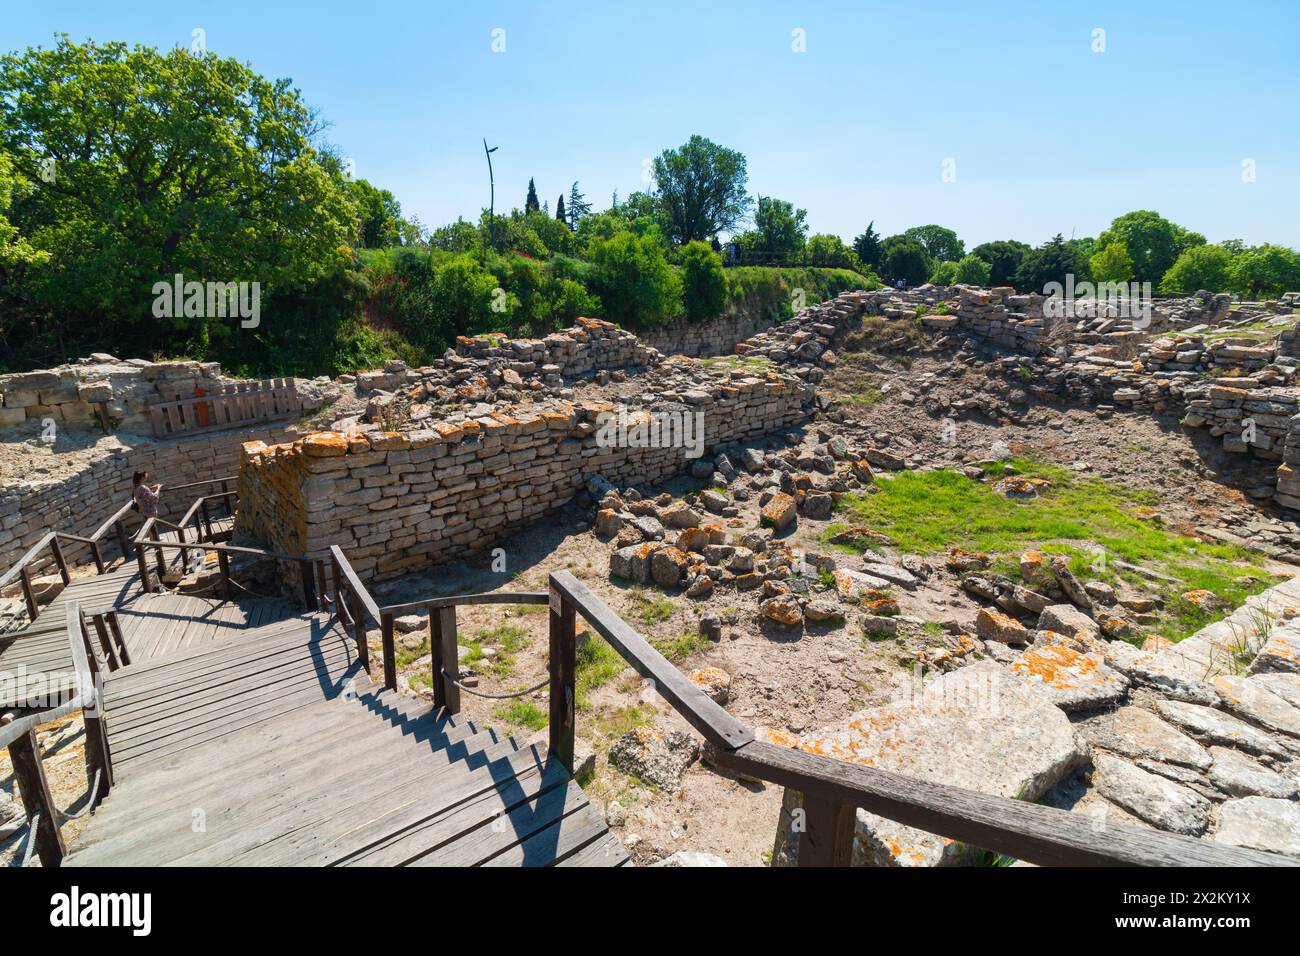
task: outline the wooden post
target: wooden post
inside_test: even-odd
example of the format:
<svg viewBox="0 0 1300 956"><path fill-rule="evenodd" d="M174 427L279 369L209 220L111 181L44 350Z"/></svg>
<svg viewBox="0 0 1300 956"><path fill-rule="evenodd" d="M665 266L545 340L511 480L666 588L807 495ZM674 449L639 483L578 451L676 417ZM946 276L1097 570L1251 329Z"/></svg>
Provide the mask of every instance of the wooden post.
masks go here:
<svg viewBox="0 0 1300 956"><path fill-rule="evenodd" d="M141 582L144 592L148 593L154 590L148 565L145 550L142 545L137 545L135 549Z"/></svg>
<svg viewBox="0 0 1300 956"><path fill-rule="evenodd" d="M130 655L122 633L116 610L108 611L106 616L110 631L117 647L120 661L123 666L131 665Z"/></svg>
<svg viewBox="0 0 1300 956"><path fill-rule="evenodd" d="M452 681L459 678L456 613L454 605L431 610L431 652L435 706L443 708L453 714L460 712L460 690Z"/></svg>
<svg viewBox="0 0 1300 956"><path fill-rule="evenodd" d="M31 573L29 567L25 566L20 571L20 579L30 621L34 622L39 615L39 609L31 579Z"/></svg>
<svg viewBox="0 0 1300 956"><path fill-rule="evenodd" d="M315 611L319 609L315 589L312 562L304 558L299 563L304 599L305 608L309 611Z"/></svg>
<svg viewBox="0 0 1300 956"><path fill-rule="evenodd" d="M124 561L129 559L131 555L129 540L125 530L125 526L121 519L114 522L114 529L122 555Z"/></svg>
<svg viewBox="0 0 1300 956"><path fill-rule="evenodd" d="M105 616L101 614L95 614L92 619L99 643L103 651L105 659L110 671L116 671L120 666L117 657L109 637ZM88 644L87 649L91 659L95 659L93 649Z"/></svg>
<svg viewBox="0 0 1300 956"><path fill-rule="evenodd" d="M70 574L67 563L60 544L57 537L50 537L50 547L61 577L66 587L71 581Z"/></svg>
<svg viewBox="0 0 1300 956"><path fill-rule="evenodd" d="M340 564L334 554L331 552L330 559L333 582L333 590L334 614L341 622L343 618L342 607L342 576Z"/></svg>
<svg viewBox="0 0 1300 956"><path fill-rule="evenodd" d="M88 787L93 786L96 770L101 773L102 781L96 797L97 802L102 800L112 786L112 773L106 729L104 722L102 684L98 659L95 654L83 617L81 629L87 664L95 695L93 707L88 709L83 704L83 719L86 736L85 750ZM107 651L107 637L102 616L95 615L93 621L96 629Z"/></svg>
<svg viewBox="0 0 1300 956"><path fill-rule="evenodd" d="M232 588L230 577L229 556L224 550L217 551L219 569L222 585L222 591L224 600L230 600Z"/></svg>
<svg viewBox="0 0 1300 956"><path fill-rule="evenodd" d="M370 671L369 652L365 619L365 612L361 598L358 593L350 591L350 611L353 618L357 648L358 658L364 669L368 672Z"/></svg>
<svg viewBox="0 0 1300 956"><path fill-rule="evenodd" d="M202 522L205 530L206 540L210 541L213 540L213 535L210 516L208 511L207 498L205 497L200 499L200 510Z"/></svg>
<svg viewBox="0 0 1300 956"><path fill-rule="evenodd" d="M397 690L397 675L395 659L394 620L392 614L384 613L381 617L382 651L384 674L384 687L389 690Z"/></svg>
<svg viewBox="0 0 1300 956"><path fill-rule="evenodd" d="M569 772L573 773L576 726L575 688L576 660L575 608L553 585L550 589L549 616L549 667L550 681L549 754L563 765Z"/></svg>
<svg viewBox="0 0 1300 956"><path fill-rule="evenodd" d="M798 867L846 867L851 865L852 850L856 820L856 807L828 798L815 797L803 792L804 830L799 836Z"/></svg>
<svg viewBox="0 0 1300 956"><path fill-rule="evenodd" d="M91 542L92 557L96 566L98 574L103 574L106 568L100 545L98 541Z"/></svg>
<svg viewBox="0 0 1300 956"><path fill-rule="evenodd" d="M160 582L163 577L166 573L166 564L164 556L164 549L161 547L156 547L156 560L157 570ZM156 524L151 523L149 527L149 539L156 542L160 540Z"/></svg>
<svg viewBox="0 0 1300 956"><path fill-rule="evenodd" d="M316 579L316 591L317 595L318 609L326 612L329 592L327 579L324 562L320 560L315 560L313 564L314 571Z"/></svg>
<svg viewBox="0 0 1300 956"><path fill-rule="evenodd" d="M29 820L39 813L39 819L35 836L37 853L44 867L58 867L66 852L60 830L56 807L42 765L35 729L9 743L8 749L23 803Z"/></svg>

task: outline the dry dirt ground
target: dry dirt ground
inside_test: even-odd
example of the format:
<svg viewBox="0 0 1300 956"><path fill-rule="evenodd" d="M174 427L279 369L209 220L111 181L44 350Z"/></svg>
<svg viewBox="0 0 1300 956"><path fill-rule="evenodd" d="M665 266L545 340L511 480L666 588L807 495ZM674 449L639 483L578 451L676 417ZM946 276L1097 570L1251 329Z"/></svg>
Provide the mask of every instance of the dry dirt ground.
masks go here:
<svg viewBox="0 0 1300 956"><path fill-rule="evenodd" d="M89 794L86 774L84 725L79 715L70 715L41 726L36 732L42 753L42 760L54 801L62 809L75 813L82 809ZM28 829L25 825L20 831L0 838L0 867L18 865L26 851ZM0 801L5 801L5 793L19 809L22 805L7 750L0 751ZM64 822L61 830L66 844L70 847L89 820L87 816ZM31 865L39 865L39 859L33 851ZM6 831L5 821L0 818L0 832Z"/></svg>
<svg viewBox="0 0 1300 956"><path fill-rule="evenodd" d="M967 631L979 605L957 586L957 577L932 558L934 573L917 590L896 592L902 616L928 625L903 627L897 637L870 639L853 619L841 626L810 625L792 634L758 617L758 593L719 588L705 600L609 579L611 542L597 538L590 527L595 510L574 505L503 543L504 570L493 571L491 554L380 586L384 601L490 590L545 590L548 573L567 568L659 648L673 648L680 669L715 666L733 675L728 710L747 723L796 733L838 722L860 708L885 702L912 676L917 651L955 649L954 631ZM1119 412L1103 419L1092 412L1041 406L1006 410L1015 421L960 417L955 438L942 435L945 403L989 391L981 369L955 365L948 355L920 359L909 368L855 356L827 384L845 396L858 395L868 381L869 402L842 406L844 422L822 420L804 428L801 449L813 449L819 427L860 443L881 445L920 468L988 456L996 441L1131 487L1160 493L1166 525L1175 529L1242 524L1261 514L1259 506L1219 481L1226 476L1249 488L1259 466L1230 460L1212 444L1187 435L1173 422ZM727 779L697 760L675 794L660 791L610 766L605 754L621 734L645 722L662 732L689 728L628 667L579 699L578 732L596 750L596 770L584 784L639 863L650 863L682 850L712 852L733 865L764 865L770 856L782 793L779 787ZM461 643L475 643L490 656L463 659L483 692L504 693L535 685L546 677L547 619L544 607L461 607L458 618ZM527 698L536 711L463 695L463 709L474 719L527 738L535 733L520 721L544 724L548 696L544 688ZM801 519L787 542L795 549L826 551L819 537L831 522ZM428 644L406 649L404 673L427 695ZM757 494L723 527L736 537L759 526ZM704 488L706 481L682 478L648 490L678 496ZM719 615L726 621L718 643L697 636L702 616ZM779 435L756 447L785 449ZM928 374L934 378L922 393L914 384ZM423 632L412 632L406 642L414 645ZM1269 564L1270 569L1289 574L1295 570Z"/></svg>

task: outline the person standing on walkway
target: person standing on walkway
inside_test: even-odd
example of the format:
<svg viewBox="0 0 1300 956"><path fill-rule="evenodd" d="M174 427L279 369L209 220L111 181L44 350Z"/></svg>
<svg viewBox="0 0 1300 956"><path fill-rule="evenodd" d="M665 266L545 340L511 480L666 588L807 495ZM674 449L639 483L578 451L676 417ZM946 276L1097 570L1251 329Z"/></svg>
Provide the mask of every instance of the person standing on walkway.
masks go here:
<svg viewBox="0 0 1300 956"><path fill-rule="evenodd" d="M158 516L158 503L161 490L163 486L161 483L152 486L148 484L148 471L137 471L133 477L133 495L139 511L146 518Z"/></svg>

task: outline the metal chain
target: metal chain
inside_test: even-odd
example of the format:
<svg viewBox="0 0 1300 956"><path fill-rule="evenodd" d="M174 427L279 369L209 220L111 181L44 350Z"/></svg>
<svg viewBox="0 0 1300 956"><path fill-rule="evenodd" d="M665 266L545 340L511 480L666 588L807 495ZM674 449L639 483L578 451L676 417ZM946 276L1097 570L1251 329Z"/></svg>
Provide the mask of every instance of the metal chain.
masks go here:
<svg viewBox="0 0 1300 956"><path fill-rule="evenodd" d="M535 692L549 685L550 681L549 677L536 685L518 692L505 694L488 694L468 687L442 669L442 674L457 687L470 695L482 698L498 700L522 697Z"/></svg>
<svg viewBox="0 0 1300 956"><path fill-rule="evenodd" d="M56 808L55 809L62 821L67 821L77 819L85 815L94 805L102 779L102 770L97 768L86 806L81 810L74 813Z"/></svg>

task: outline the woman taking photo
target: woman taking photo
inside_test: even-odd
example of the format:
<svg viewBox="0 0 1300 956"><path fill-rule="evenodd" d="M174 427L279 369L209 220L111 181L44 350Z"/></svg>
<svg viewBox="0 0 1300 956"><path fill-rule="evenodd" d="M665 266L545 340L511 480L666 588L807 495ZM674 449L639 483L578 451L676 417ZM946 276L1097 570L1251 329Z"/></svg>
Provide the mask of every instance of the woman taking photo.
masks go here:
<svg viewBox="0 0 1300 956"><path fill-rule="evenodd" d="M147 482L149 477L147 471L137 471L133 477L133 496L137 505L139 512L146 517L157 517L159 495L163 485L160 483L151 487Z"/></svg>

